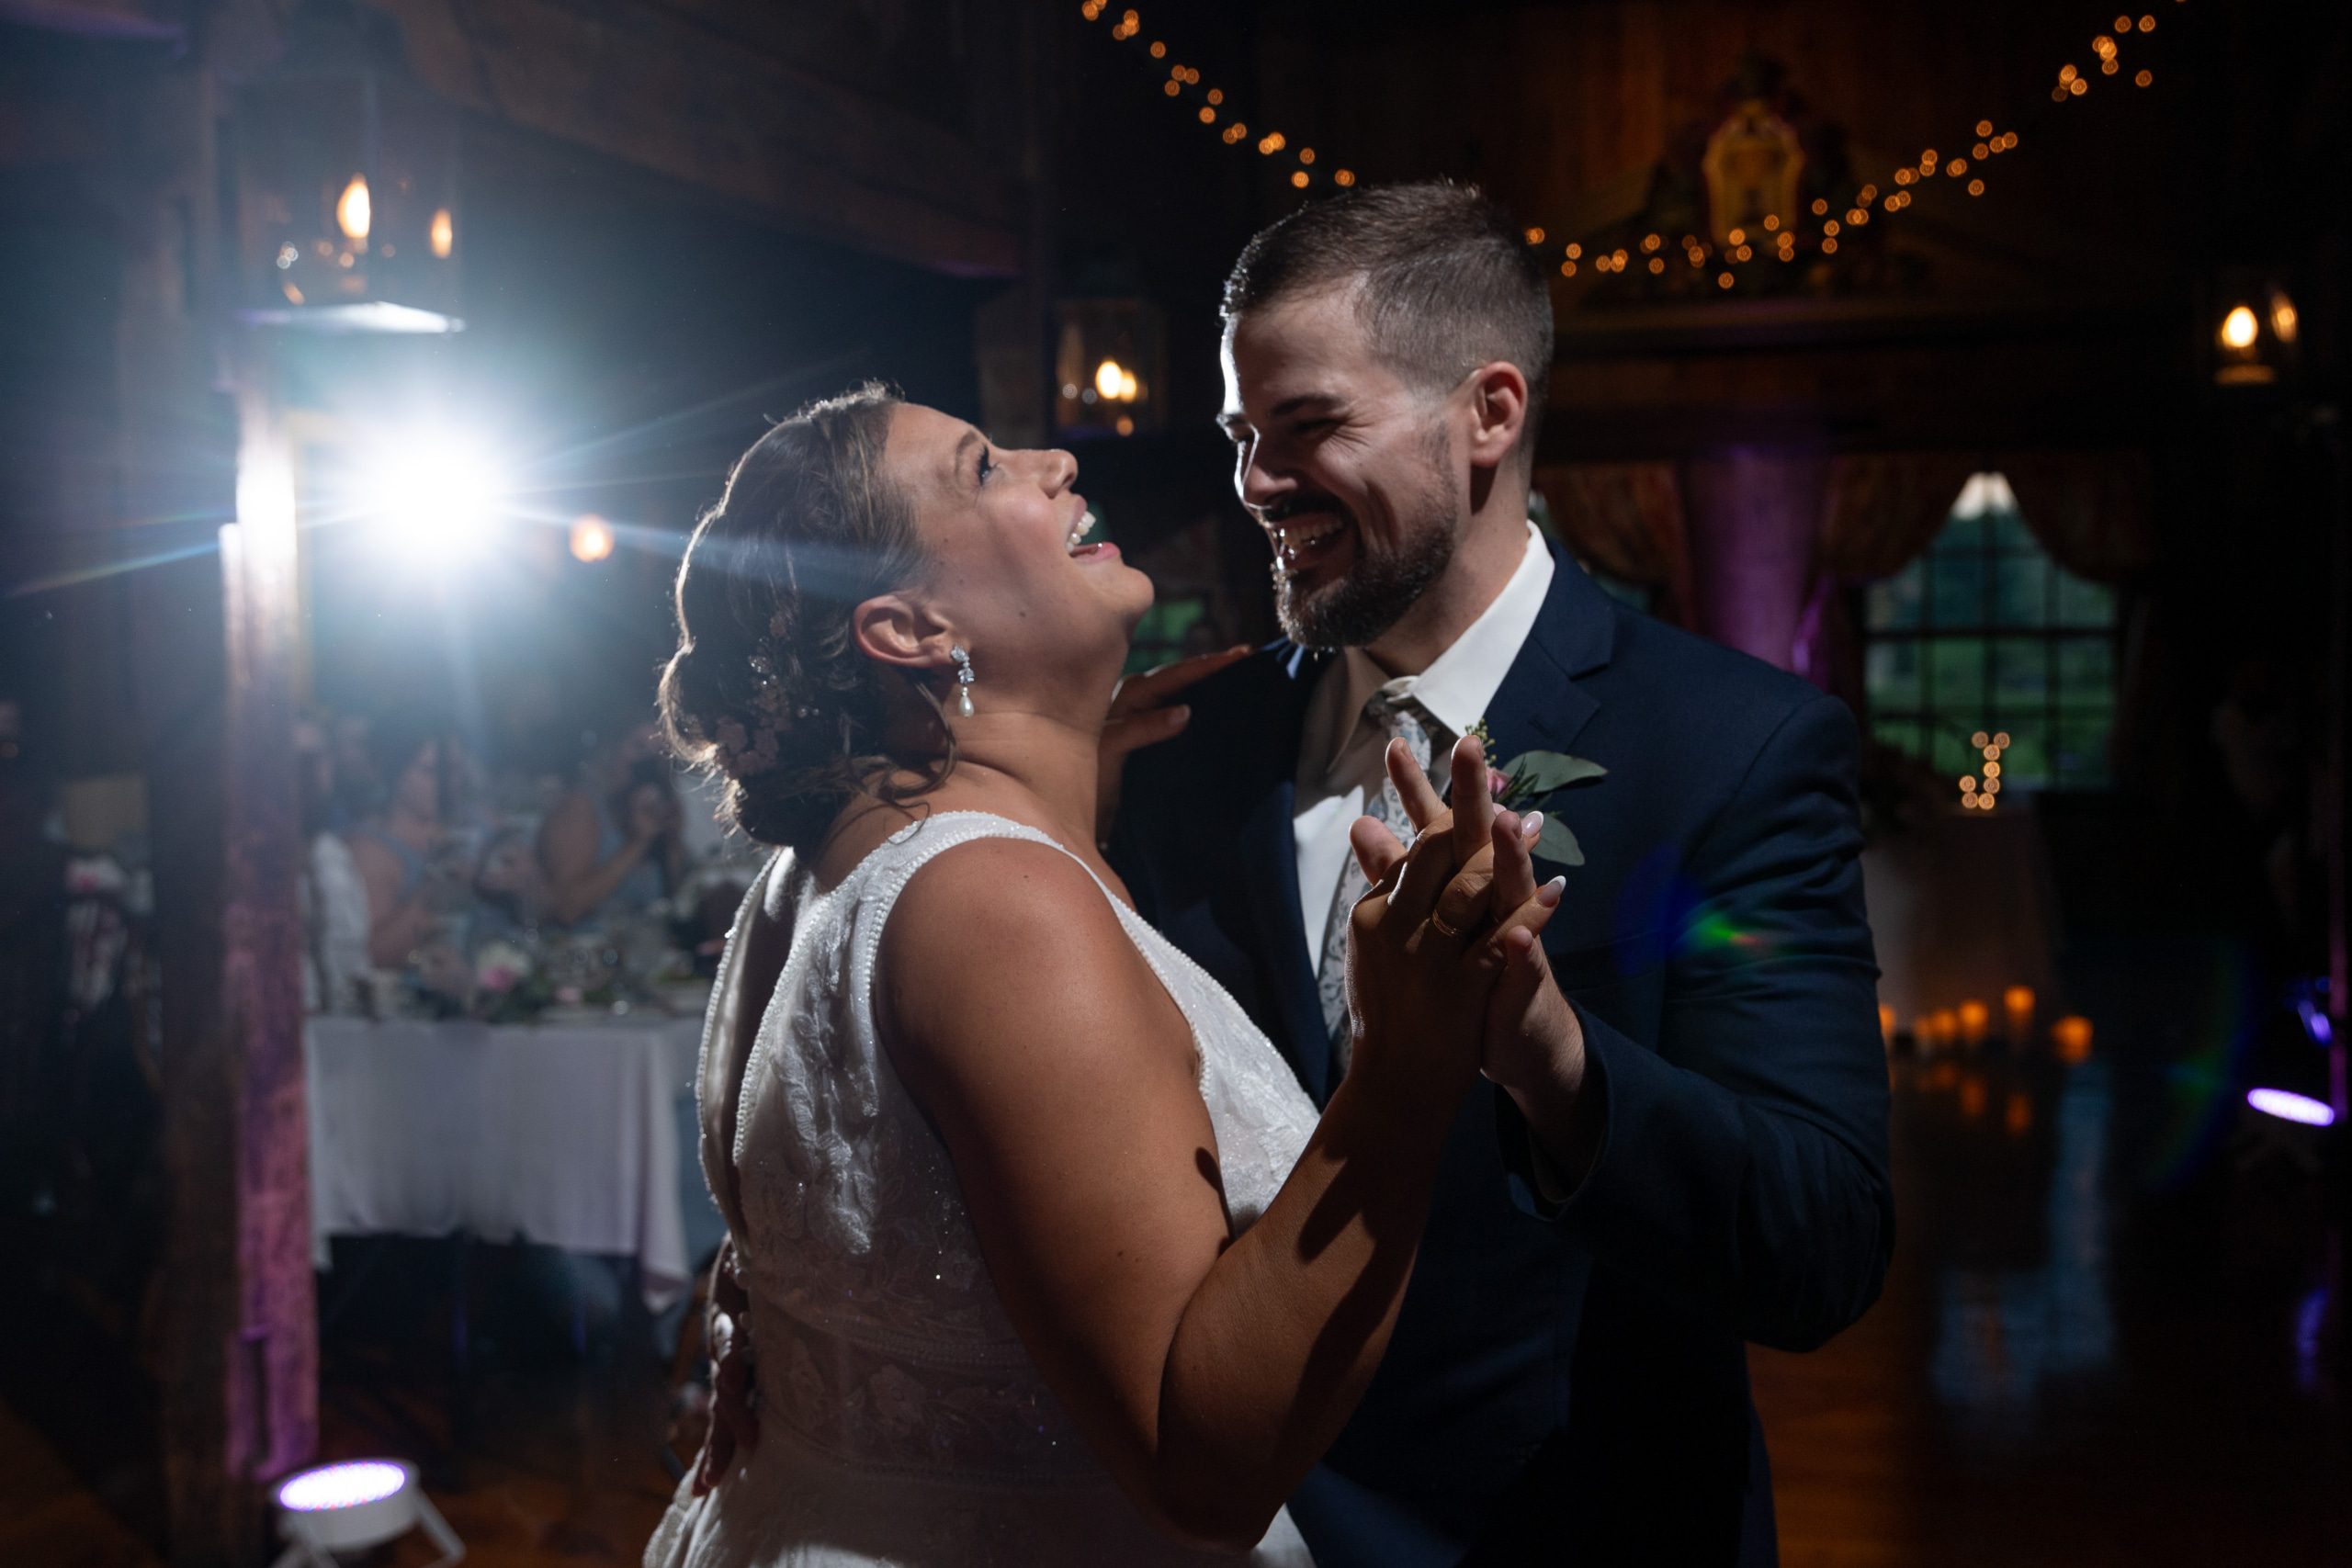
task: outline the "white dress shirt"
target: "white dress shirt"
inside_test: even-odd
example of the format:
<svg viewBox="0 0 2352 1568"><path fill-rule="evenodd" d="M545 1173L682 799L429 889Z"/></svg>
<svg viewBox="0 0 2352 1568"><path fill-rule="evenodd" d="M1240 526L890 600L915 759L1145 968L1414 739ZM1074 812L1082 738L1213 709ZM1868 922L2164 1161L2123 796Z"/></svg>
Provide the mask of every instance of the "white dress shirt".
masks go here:
<svg viewBox="0 0 2352 1568"><path fill-rule="evenodd" d="M1304 931L1310 964L1319 972L1330 908L1349 853L1348 829L1384 779L1384 736L1379 727L1363 716L1364 703L1389 679L1361 648L1347 648L1328 665L1308 702L1296 765L1294 826ZM1503 588L1472 625L1412 682L1410 694L1435 723L1430 735L1433 757L1442 757L1453 742L1479 723L1536 622L1555 569L1541 535L1531 521L1521 561Z"/></svg>

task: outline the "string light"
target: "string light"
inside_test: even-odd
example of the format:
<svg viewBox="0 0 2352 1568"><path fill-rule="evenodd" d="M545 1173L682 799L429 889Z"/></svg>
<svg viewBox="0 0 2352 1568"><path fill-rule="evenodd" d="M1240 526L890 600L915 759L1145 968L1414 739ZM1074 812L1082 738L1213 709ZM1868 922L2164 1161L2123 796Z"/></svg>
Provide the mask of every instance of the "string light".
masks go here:
<svg viewBox="0 0 2352 1568"><path fill-rule="evenodd" d="M1199 68L1178 62L1171 64L1160 86L1163 96L1171 99L1181 98L1187 88L1203 85L1203 73ZM1210 86L1204 93L1204 105L1196 110L1195 118L1201 125L1216 127L1227 96L1221 88ZM1123 42L1139 36L1142 19L1135 8L1125 9L1109 31L1113 39ZM1301 168L1292 173L1288 181L1294 188L1306 189L1313 178L1304 171L1317 161L1313 148L1301 148L1296 156ZM1237 118L1219 130L1219 140L1227 146L1238 145L1250 138L1249 127ZM1271 155L1288 145L1284 135L1277 130L1261 137L1256 144L1261 154ZM1080 7L1082 19L1090 23L1099 20L1108 9L1107 0L1083 0ZM1145 51L1152 61L1165 61L1171 51L1166 39L1152 39ZM1351 170L1334 171L1334 183L1343 188L1354 186L1356 177Z"/></svg>
<svg viewBox="0 0 2352 1568"><path fill-rule="evenodd" d="M1893 190L1883 192L1872 182L1860 185L1839 218L1829 196L1816 197L1807 204L1812 218L1820 220L1813 245L1823 257L1837 254L1843 231L1867 225L1874 209L1892 214L1913 205L1915 185L1939 172L1962 185L1967 197L1981 197L1989 188L1980 165L2020 144L2017 130L1998 130L1990 117L1976 120L1967 154L1944 157L1934 147L1924 147L1917 163L1892 171ZM1715 283L1726 292L1737 285L1734 267L1758 259L1746 228L1730 230L1720 248L1692 234L1680 240L1686 259L1695 271L1720 262ZM2092 37L2089 47L2104 75L2121 74L2121 39L2155 31L2154 15L2116 14L2110 30ZM1596 271L1619 275L1629 266L1629 254L1622 247L1586 257L1582 244L1567 243L1559 269L1563 277L1576 277L1588 259ZM1755 221L1772 240L1773 256L1783 264L1793 260L1803 224L1769 212ZM2087 94L2089 78L2071 61L2060 66L2050 96L2057 105ZM1174 99L1203 82L1199 69L1177 63L1162 85L1163 95ZM1639 243L1651 276L1665 276L1664 236L1651 232ZM1316 151L1302 147L1288 183L1298 191L1309 188ZM1140 14L1131 7L1121 12L1109 35L1120 42L1139 36ZM1216 126L1227 95L1210 86L1196 117L1202 125ZM1271 130L1253 142L1261 156L1271 156L1288 147L1284 132ZM1219 140L1230 147L1250 141L1250 128L1237 118L1220 129ZM1091 24L1108 10L1107 0L1081 0L1080 17ZM1358 183L1355 171L1343 167L1331 171L1332 185L1347 190ZM2131 75L2135 85L2146 89L2154 82L2153 71L2141 67ZM1530 246L1544 244L1547 231L1539 224L1524 231ZM1152 40L1147 51L1154 61L1167 58L1167 41ZM1987 810L1996 788L1975 792Z"/></svg>

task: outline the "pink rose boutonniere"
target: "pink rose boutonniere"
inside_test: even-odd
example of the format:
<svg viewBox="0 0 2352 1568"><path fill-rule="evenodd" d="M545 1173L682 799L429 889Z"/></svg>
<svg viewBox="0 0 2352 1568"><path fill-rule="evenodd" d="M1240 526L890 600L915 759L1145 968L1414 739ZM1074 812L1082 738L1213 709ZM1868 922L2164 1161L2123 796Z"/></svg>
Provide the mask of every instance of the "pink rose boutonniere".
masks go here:
<svg viewBox="0 0 2352 1568"><path fill-rule="evenodd" d="M1489 792L1498 807L1521 812L1546 807L1544 825L1532 852L1534 858L1570 866L1581 866L1585 862L1578 841L1557 812L1548 809L1546 803L1562 789L1606 777L1608 771L1602 764L1561 752L1531 750L1488 768ZM1483 719L1469 731L1492 756L1495 742Z"/></svg>

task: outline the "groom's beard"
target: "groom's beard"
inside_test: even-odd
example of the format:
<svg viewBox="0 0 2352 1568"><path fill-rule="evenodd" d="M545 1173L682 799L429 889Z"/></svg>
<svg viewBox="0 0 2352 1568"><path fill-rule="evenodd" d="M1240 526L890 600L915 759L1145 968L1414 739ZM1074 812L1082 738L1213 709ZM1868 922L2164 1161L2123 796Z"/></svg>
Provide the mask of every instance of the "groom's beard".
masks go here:
<svg viewBox="0 0 2352 1568"><path fill-rule="evenodd" d="M1416 519L1399 548L1378 547L1351 514L1355 556L1344 576L1309 591L1302 589L1276 557L1273 570L1278 621L1287 637L1306 648L1322 649L1368 645L1388 631L1449 568L1454 553L1460 518L1450 481L1450 439L1442 425L1426 452L1421 481L1403 501L1406 514Z"/></svg>

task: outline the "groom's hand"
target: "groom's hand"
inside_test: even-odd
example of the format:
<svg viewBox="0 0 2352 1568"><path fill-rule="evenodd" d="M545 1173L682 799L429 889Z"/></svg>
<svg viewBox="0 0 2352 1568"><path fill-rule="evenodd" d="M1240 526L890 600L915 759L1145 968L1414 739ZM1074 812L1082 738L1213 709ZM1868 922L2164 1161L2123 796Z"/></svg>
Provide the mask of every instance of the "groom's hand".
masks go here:
<svg viewBox="0 0 2352 1568"><path fill-rule="evenodd" d="M1519 941L1489 1001L1483 1073L1512 1096L1552 1164L1558 1185L1571 1190L1590 1166L1595 1139L1591 1114L1582 1094L1586 1064L1582 1025L1553 977L1540 940ZM1532 850L1542 830L1542 813L1532 813L1521 822L1504 816L1494 835L1494 901L1497 908L1514 908L1531 898L1555 906L1565 892L1565 879L1556 877L1540 888L1534 881Z"/></svg>
<svg viewBox="0 0 2352 1568"><path fill-rule="evenodd" d="M1107 841L1116 816L1125 761L1134 750L1174 738L1190 720L1190 707L1171 701L1176 694L1245 658L1251 649L1245 644L1174 661L1123 680L1114 694L1100 745L1096 840Z"/></svg>

